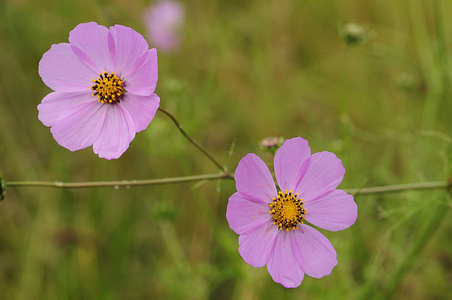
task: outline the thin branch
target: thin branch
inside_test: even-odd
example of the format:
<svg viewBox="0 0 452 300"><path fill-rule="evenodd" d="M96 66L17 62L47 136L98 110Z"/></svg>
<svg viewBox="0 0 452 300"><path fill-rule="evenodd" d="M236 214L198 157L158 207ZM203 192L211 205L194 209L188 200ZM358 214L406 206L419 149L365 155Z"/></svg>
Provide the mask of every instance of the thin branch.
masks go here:
<svg viewBox="0 0 452 300"><path fill-rule="evenodd" d="M345 189L346 192L356 196L361 195L377 194L386 193L391 193L402 192L410 190L426 190L433 189L450 188L452 185L452 183L448 181L437 181L435 182L431 182L413 183L407 184L393 185L374 187L361 188L361 189L357 188L353 189Z"/></svg>
<svg viewBox="0 0 452 300"><path fill-rule="evenodd" d="M215 159L199 144L190 137L188 135L184 130L181 125L178 121L172 114L160 107L159 106L158 110L167 115L174 123L178 129L184 136L186 138L207 157L223 172L226 172L225 168Z"/></svg>
<svg viewBox="0 0 452 300"><path fill-rule="evenodd" d="M121 187L142 186L164 184L190 182L204 180L212 180L233 179L234 177L233 173L225 172L227 173L209 174L178 177L174 177L157 179L139 180L104 181L90 182L66 182L24 181L14 181L6 182L2 181L4 188L9 187L31 186L38 187L71 188L83 188L106 187ZM348 189L343 190L355 196L388 193L394 193L414 190L450 189L452 186L452 180L442 181L416 183L372 187Z"/></svg>
<svg viewBox="0 0 452 300"><path fill-rule="evenodd" d="M197 181L204 180L212 180L231 179L234 177L228 173L220 173L218 174L210 174L167 178L143 180L132 180L110 181L84 182L63 182L27 181L5 182L6 187L30 186L41 187L66 188L83 188L106 187L112 187L116 188L123 187L140 186L164 184L175 183L180 183Z"/></svg>

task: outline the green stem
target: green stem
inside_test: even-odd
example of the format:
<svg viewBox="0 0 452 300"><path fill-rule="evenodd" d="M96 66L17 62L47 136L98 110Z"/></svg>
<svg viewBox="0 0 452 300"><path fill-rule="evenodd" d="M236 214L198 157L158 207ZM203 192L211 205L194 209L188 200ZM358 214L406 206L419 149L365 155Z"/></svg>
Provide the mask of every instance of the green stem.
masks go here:
<svg viewBox="0 0 452 300"><path fill-rule="evenodd" d="M164 184L190 182L195 181L206 180L233 179L232 175L228 173L221 173L217 174L211 174L177 177L156 179L140 180L132 180L110 181L86 182L60 182L30 181L5 182L6 187L23 186L48 187L59 188L83 188L106 187L123 187L140 186Z"/></svg>
<svg viewBox="0 0 452 300"><path fill-rule="evenodd" d="M441 111L445 114L443 116L446 122L447 128L449 128L450 120L449 116L451 111L450 98L450 85L449 70L448 55L446 47L446 38L444 30L444 26L441 5L439 0L435 0L433 3L433 8L435 25L437 37L436 40L436 52L437 64L441 77L441 88L439 97L442 102L441 105L445 108Z"/></svg>
<svg viewBox="0 0 452 300"><path fill-rule="evenodd" d="M183 129L181 124L178 121L172 114L160 107L159 106L158 110L165 114L172 120L184 137L188 139L190 143L191 143L198 149L216 165L221 171L226 173L226 169L215 159L199 144L191 138L188 135Z"/></svg>
<svg viewBox="0 0 452 300"><path fill-rule="evenodd" d="M349 189L345 189L346 192L351 194L355 196L362 195L388 193L403 192L409 190L421 190L438 189L442 189L451 187L452 183L448 181L434 181L436 182L431 182L413 183L407 184L393 185L374 187L361 188Z"/></svg>
<svg viewBox="0 0 452 300"><path fill-rule="evenodd" d="M342 55L342 62L340 74L341 78L340 77L341 88L342 86L340 101L340 110L341 116L346 115L348 111L348 96L349 92L348 71L347 65L348 61L349 53L351 49L349 45L346 45Z"/></svg>
<svg viewBox="0 0 452 300"><path fill-rule="evenodd" d="M106 187L121 187L140 186L189 182L203 180L210 180L233 179L234 175L228 172L223 173L198 175L179 177L163 178L159 179L137 180L106 181L90 182L65 182L25 181L17 181L3 182L5 187L31 186L40 187L69 188L83 188ZM446 181L437 181L433 182L429 182L405 184L363 188L345 189L343 190L355 196L375 194L403 192L410 190L419 190L444 189L452 187L452 182Z"/></svg>
<svg viewBox="0 0 452 300"><path fill-rule="evenodd" d="M437 35L437 57L440 70L442 78L442 95L444 100L448 100L447 95L449 88L449 80L448 63L446 47L446 40L444 31L443 20L439 0L435 0L433 4L434 16L435 24Z"/></svg>

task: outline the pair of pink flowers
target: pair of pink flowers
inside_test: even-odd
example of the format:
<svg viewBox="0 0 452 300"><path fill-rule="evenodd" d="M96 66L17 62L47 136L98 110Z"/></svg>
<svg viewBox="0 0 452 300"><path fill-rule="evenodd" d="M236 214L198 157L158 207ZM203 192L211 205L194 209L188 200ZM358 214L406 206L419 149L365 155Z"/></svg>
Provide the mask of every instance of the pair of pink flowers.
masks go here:
<svg viewBox="0 0 452 300"><path fill-rule="evenodd" d="M343 179L345 170L341 162L332 152L322 152L312 155L307 141L301 138L286 140L274 157L275 175L280 191L276 188L272 175L262 160L254 154L249 154L241 160L235 172L237 192L229 198L226 217L231 228L239 235L239 252L246 262L255 267L267 266L269 272L275 281L286 287L298 287L306 274L318 278L328 275L337 264L336 252L326 237L305 222L327 230L336 231L346 229L357 220L357 206L352 196L343 191L336 189ZM93 22L79 25L70 33L69 42L54 45L43 56L39 64L39 73L45 84L54 90L44 98L38 106L40 120L51 129L53 136L60 145L72 151L82 149L92 145L95 153L105 159L116 159L124 153L137 132L144 130L152 120L159 106L159 97L154 94L158 77L157 72L157 55L155 49L150 49L143 37L132 29L118 25L107 28Z"/></svg>

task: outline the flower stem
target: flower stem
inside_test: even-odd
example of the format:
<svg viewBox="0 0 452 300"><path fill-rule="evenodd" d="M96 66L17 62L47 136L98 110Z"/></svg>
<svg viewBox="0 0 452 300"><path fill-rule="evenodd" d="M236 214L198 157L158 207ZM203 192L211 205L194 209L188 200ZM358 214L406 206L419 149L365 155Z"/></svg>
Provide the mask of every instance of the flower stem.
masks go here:
<svg viewBox="0 0 452 300"><path fill-rule="evenodd" d="M114 188L125 187L138 186L153 185L175 183L179 183L206 180L233 179L232 175L228 173L221 173L217 174L211 174L177 177L156 179L140 180L132 180L110 181L84 182L63 182L27 181L5 182L6 187L21 186L49 187L58 188L83 188L106 187L116 187Z"/></svg>
<svg viewBox="0 0 452 300"><path fill-rule="evenodd" d="M226 169L215 159L198 143L191 138L184 130L182 126L174 116L163 108L159 107L158 110L167 115L174 123L183 136L188 139L190 143L191 143L197 148L207 157L218 167L221 171L226 173Z"/></svg>
<svg viewBox="0 0 452 300"><path fill-rule="evenodd" d="M373 187L349 189L345 189L346 192L351 194L355 196L362 195L389 193L401 192L409 190L422 190L448 188L452 187L452 183L449 179L448 181L439 181L431 182L413 183L407 184L393 185Z"/></svg>
<svg viewBox="0 0 452 300"><path fill-rule="evenodd" d="M48 187L63 188L83 188L106 187L123 187L140 186L164 184L190 182L204 180L212 180L233 179L235 174L228 172L222 172L217 174L209 174L155 179L139 180L104 181L82 182L62 182L56 181L52 182L40 181L12 181L6 182L2 180L0 181L5 190L6 187L23 186ZM343 190L355 196L388 193L404 192L410 190L448 189L452 187L452 180L440 181L417 183L371 187L363 188L345 189Z"/></svg>

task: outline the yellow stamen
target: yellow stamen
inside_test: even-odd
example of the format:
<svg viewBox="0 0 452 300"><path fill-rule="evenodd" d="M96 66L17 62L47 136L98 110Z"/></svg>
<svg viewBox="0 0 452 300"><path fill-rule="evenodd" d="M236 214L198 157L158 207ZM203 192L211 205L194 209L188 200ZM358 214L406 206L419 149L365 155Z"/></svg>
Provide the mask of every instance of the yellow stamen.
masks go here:
<svg viewBox="0 0 452 300"><path fill-rule="evenodd" d="M123 86L124 84L123 80L116 76L113 71L110 75L106 70L103 74L99 72L99 78L91 80L95 83L92 87L91 85L91 90L96 91L92 95L93 97L97 96L99 102L104 103L108 103L119 102L121 97L125 91Z"/></svg>
<svg viewBox="0 0 452 300"><path fill-rule="evenodd" d="M277 198L273 198L273 203L269 203L270 209L269 213L273 215L274 225L277 225L280 230L284 230L288 232L290 230L294 230L298 229L298 224L301 223L302 224L305 219L306 211L303 207L302 199L297 199L299 193L293 194L293 190L286 190L284 194L281 190L278 193Z"/></svg>

